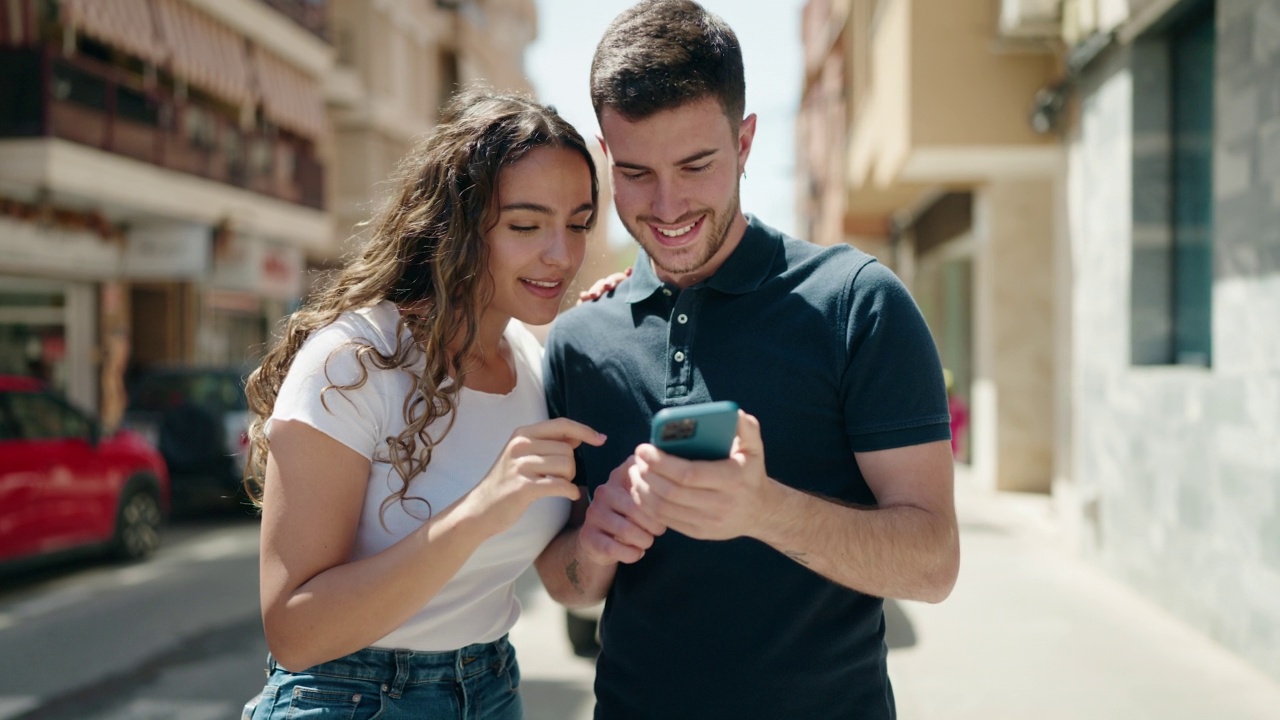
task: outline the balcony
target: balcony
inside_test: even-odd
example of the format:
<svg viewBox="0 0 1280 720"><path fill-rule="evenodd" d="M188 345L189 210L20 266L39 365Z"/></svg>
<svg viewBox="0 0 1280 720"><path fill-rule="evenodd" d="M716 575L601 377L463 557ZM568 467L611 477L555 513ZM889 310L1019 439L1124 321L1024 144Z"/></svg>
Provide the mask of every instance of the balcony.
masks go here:
<svg viewBox="0 0 1280 720"><path fill-rule="evenodd" d="M7 69L0 81L0 95L13 100L0 108L0 138L35 137L59 138L178 172L189 174L316 210L324 210L324 168L318 160L312 142L259 122L247 130L214 102L177 98L174 92L153 81L149 89L141 79L121 69L82 56L64 57L46 48L0 50L0 64Z"/></svg>
<svg viewBox="0 0 1280 720"><path fill-rule="evenodd" d="M998 45L1001 4L987 0L857 0L855 6L871 7L863 33L856 34L851 49L851 65L860 66L866 80L853 86L847 163L850 206L857 212L881 212L887 207L901 207L904 199L938 185L976 183L992 177L1042 173L1056 162L1056 138L1036 134L1027 118L1035 93L1057 76L1051 54L1004 50Z"/></svg>
<svg viewBox="0 0 1280 720"><path fill-rule="evenodd" d="M329 42L329 35L327 19L327 0L258 0L287 17L322 40Z"/></svg>

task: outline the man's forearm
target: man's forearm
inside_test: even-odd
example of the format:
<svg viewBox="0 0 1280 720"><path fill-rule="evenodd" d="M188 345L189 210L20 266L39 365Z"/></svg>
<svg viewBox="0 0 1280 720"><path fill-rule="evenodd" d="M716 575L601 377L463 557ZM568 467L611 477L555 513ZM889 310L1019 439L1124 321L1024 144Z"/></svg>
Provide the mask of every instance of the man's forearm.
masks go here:
<svg viewBox="0 0 1280 720"><path fill-rule="evenodd" d="M552 540L535 561L535 566L542 581L550 596L558 602L568 607L583 607L603 600L613 580L617 564L599 565L580 557L578 538L580 527L571 527L564 530Z"/></svg>
<svg viewBox="0 0 1280 720"><path fill-rule="evenodd" d="M946 598L954 584L959 566L959 541L954 518L911 505L860 508L848 506L780 485L782 496L773 515L761 530L759 538L792 559L835 582L866 594L880 597L938 602Z"/></svg>

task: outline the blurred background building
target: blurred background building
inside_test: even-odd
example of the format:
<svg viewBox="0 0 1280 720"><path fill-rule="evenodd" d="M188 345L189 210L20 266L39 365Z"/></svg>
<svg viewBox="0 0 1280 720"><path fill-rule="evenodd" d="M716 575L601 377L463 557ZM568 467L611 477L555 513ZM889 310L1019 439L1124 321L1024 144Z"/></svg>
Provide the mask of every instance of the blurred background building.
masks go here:
<svg viewBox="0 0 1280 720"><path fill-rule="evenodd" d="M855 244L890 264L906 280L929 322L971 424L958 451L979 484L989 489L1051 493L1066 542L1276 678L1280 673L1280 420L1280 83L1280 0L810 0L804 9L805 78L797 134L799 210L814 242Z"/></svg>
<svg viewBox="0 0 1280 720"><path fill-rule="evenodd" d="M340 260L378 205L380 186L416 137L433 127L442 105L459 85L480 79L498 90L530 91L523 67L524 50L537 34L534 0L5 0L0 3L0 373L38 374L112 426L122 410L124 378L158 365L253 366L278 321Z"/></svg>

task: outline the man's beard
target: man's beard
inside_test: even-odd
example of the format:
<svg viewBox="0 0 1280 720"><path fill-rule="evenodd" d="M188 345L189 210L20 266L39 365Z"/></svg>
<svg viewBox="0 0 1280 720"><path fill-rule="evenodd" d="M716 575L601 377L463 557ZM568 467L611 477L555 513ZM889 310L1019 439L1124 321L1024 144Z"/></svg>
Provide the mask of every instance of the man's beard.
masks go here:
<svg viewBox="0 0 1280 720"><path fill-rule="evenodd" d="M713 223L703 231L707 233L707 242L697 249L689 248L684 253L675 254L668 252L664 253L660 245L652 252L649 246L655 242L646 234L648 230L642 220L637 228L630 223L623 222L628 231L649 255L651 261L661 270L671 275L682 275L694 272L708 263L725 244L732 221L738 214L740 206L740 191L736 187L733 198L723 212L714 213L710 219Z"/></svg>

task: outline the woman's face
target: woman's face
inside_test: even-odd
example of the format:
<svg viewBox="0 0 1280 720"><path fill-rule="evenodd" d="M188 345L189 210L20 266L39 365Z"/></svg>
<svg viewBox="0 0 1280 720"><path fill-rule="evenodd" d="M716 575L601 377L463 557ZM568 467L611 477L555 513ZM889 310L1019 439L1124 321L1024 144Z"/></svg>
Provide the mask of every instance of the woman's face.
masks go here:
<svg viewBox="0 0 1280 720"><path fill-rule="evenodd" d="M485 318L504 325L511 317L532 325L547 324L556 317L563 296L583 261L588 224L595 209L592 203L590 170L585 159L576 151L559 147L541 146L530 151L516 163L501 170L498 180L497 202L499 207L498 223L484 235L489 251L489 271L493 284L492 300L484 311Z"/></svg>

